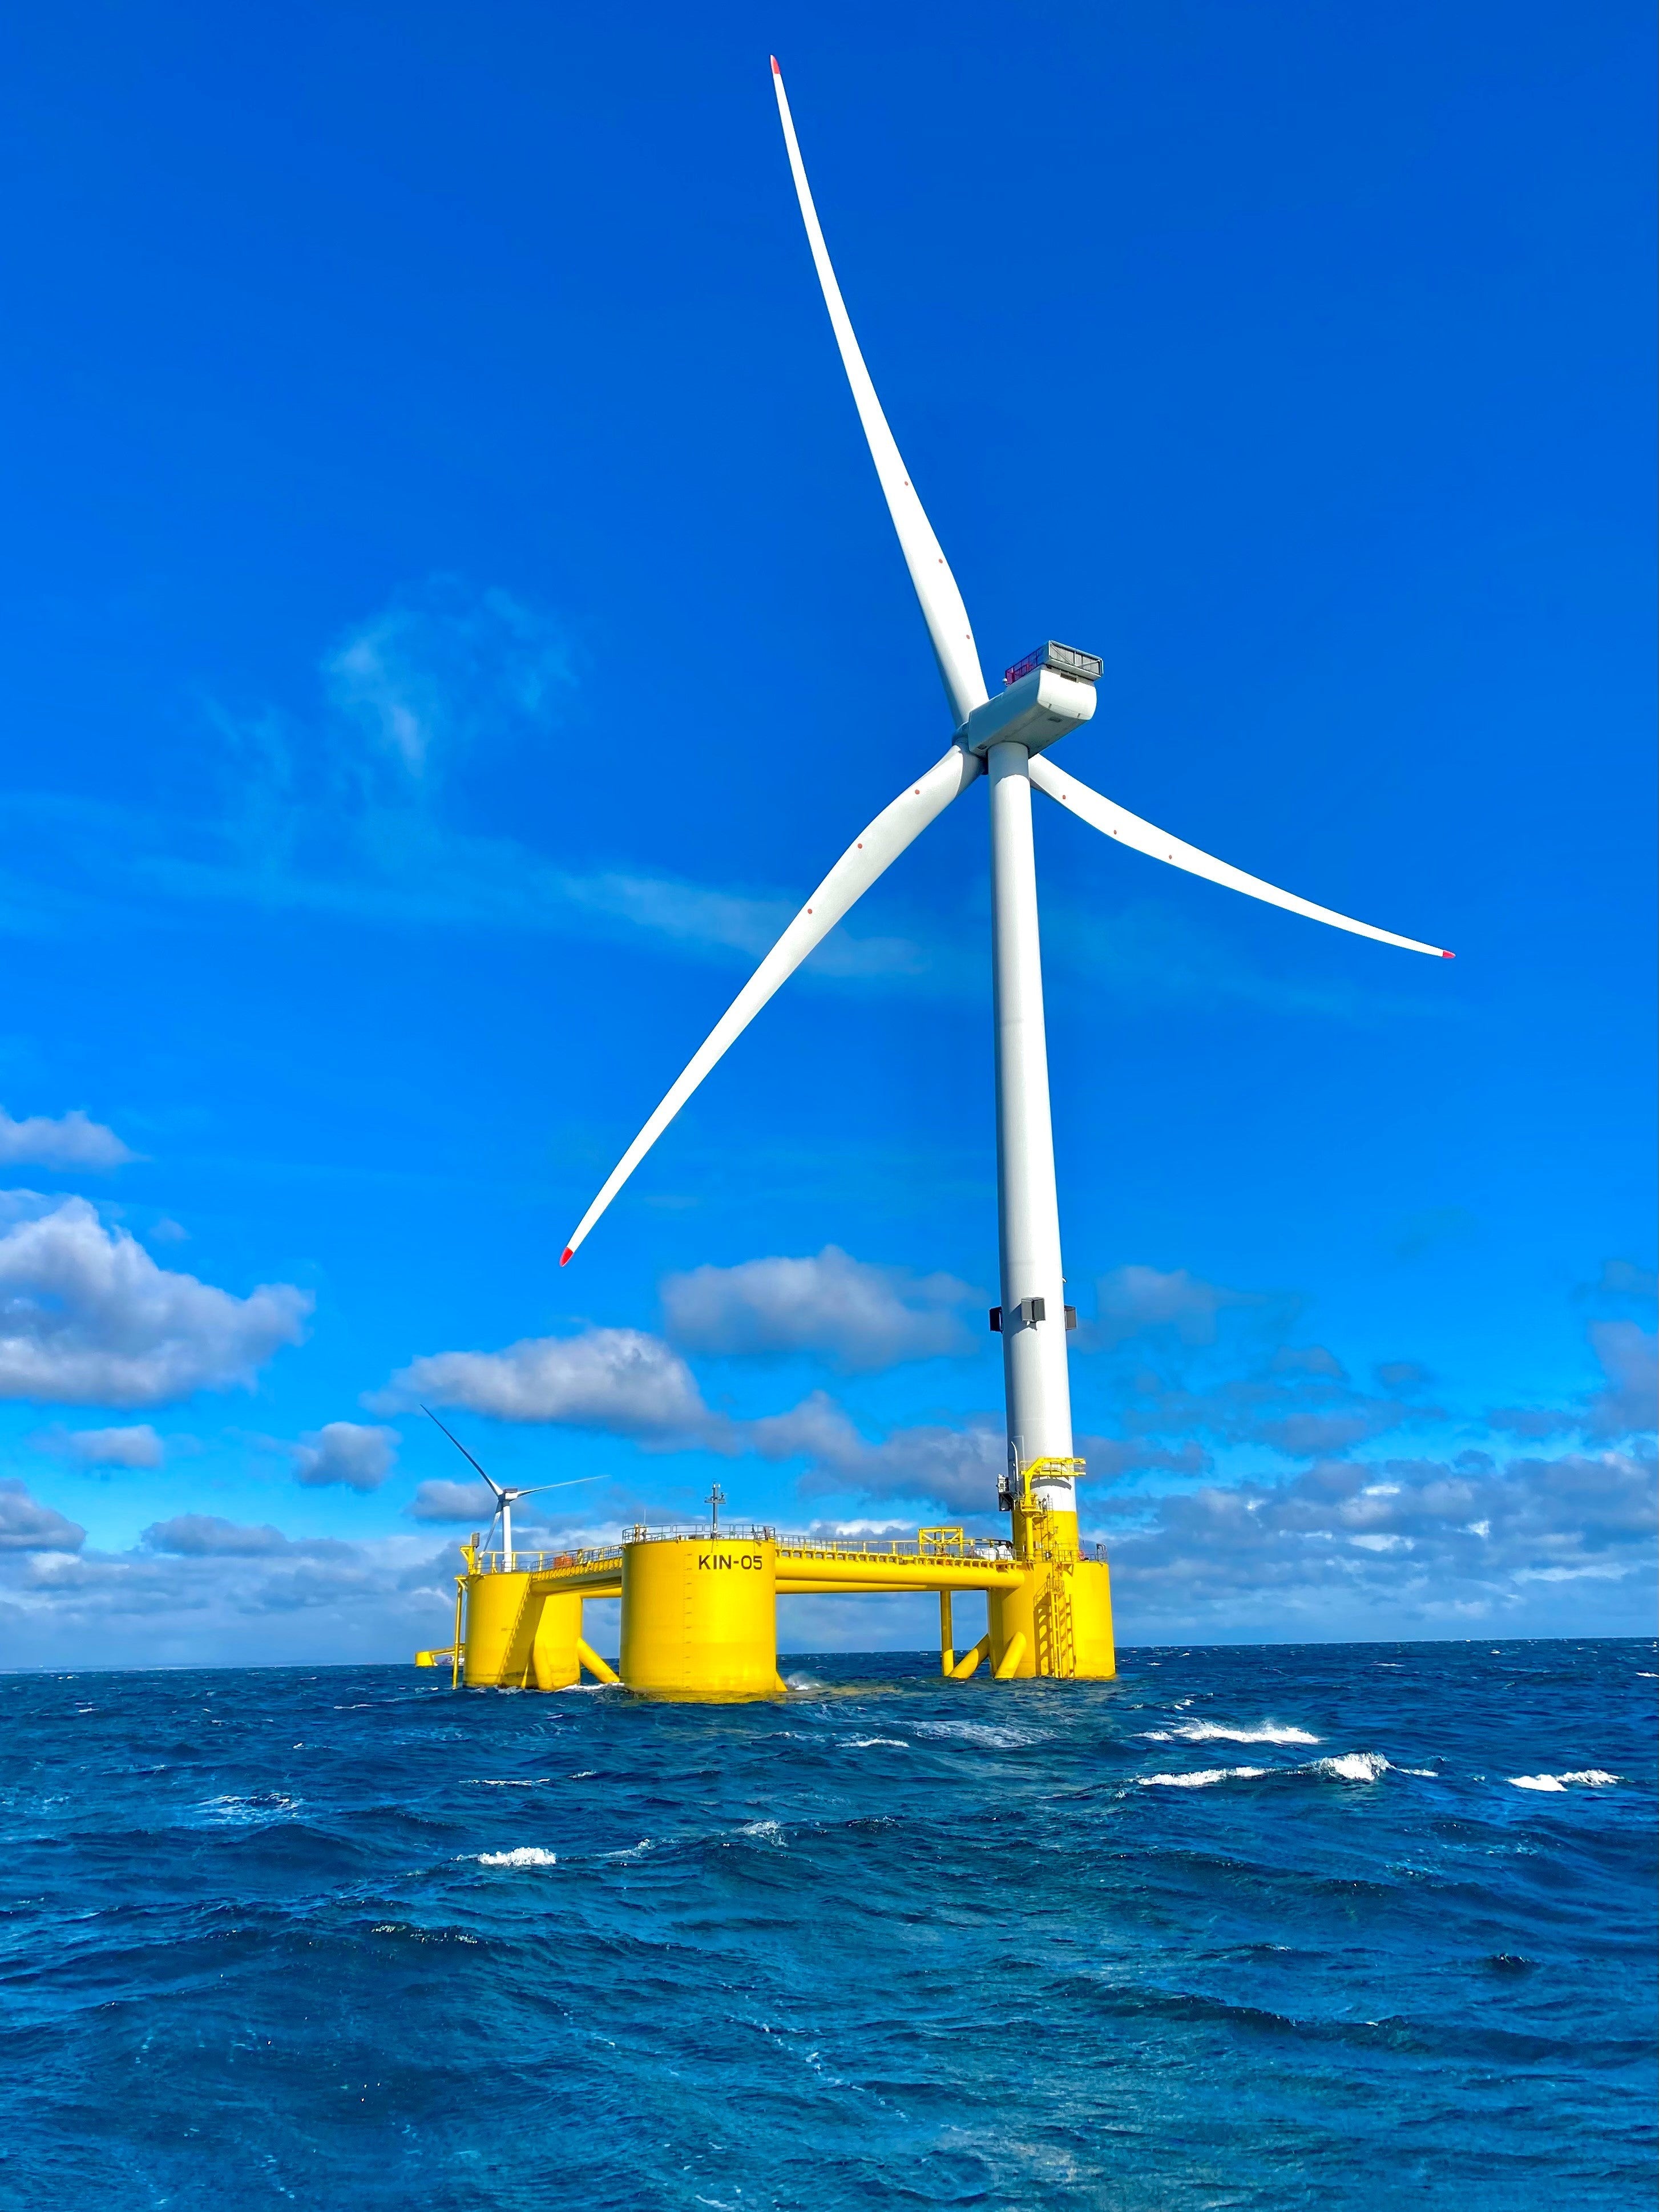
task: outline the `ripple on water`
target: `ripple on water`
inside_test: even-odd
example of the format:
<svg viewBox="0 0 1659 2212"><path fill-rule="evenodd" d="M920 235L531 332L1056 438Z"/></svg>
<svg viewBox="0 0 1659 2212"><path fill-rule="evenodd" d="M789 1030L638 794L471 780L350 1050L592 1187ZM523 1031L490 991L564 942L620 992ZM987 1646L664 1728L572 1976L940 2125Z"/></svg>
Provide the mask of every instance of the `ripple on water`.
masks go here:
<svg viewBox="0 0 1659 2212"><path fill-rule="evenodd" d="M787 1705L725 1708L645 1706L622 1694L489 1697L396 1668L0 1680L9 1901L0 1927L6 2187L19 2203L213 2212L228 2192L360 2212L634 2212L695 2205L840 2212L975 2203L1015 2212L1263 2212L1317 2204L1322 2212L1627 2212L1649 2186L1653 1716L1629 1689L1650 1644L1129 1651L1119 1683L1097 1689L940 1683L936 1655L793 1661Z"/></svg>

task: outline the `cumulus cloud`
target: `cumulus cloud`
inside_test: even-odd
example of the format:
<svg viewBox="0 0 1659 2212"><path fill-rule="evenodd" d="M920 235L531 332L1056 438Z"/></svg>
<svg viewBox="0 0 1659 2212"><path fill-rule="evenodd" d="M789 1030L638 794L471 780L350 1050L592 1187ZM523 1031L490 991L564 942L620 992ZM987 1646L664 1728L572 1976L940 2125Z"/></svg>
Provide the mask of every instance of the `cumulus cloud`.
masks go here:
<svg viewBox="0 0 1659 2212"><path fill-rule="evenodd" d="M486 1416L517 1423L548 1423L579 1427L663 1444L698 1443L725 1449L733 1449L730 1424L707 1407L690 1370L678 1354L656 1336L631 1328L591 1328L576 1336L520 1340L499 1352L449 1352L417 1358L368 1401L373 1410L395 1411L428 1403L461 1407Z"/></svg>
<svg viewBox="0 0 1659 2212"><path fill-rule="evenodd" d="M792 1411L744 1424L744 1435L750 1448L769 1461L804 1458L810 1463L801 1487L808 1492L849 1489L871 1498L898 1498L934 1503L958 1510L994 1510L998 1476L1006 1461L1003 1424L990 1414L972 1416L961 1426L930 1423L895 1430L877 1443L866 1439L841 1407L825 1393L815 1392Z"/></svg>
<svg viewBox="0 0 1659 2212"><path fill-rule="evenodd" d="M16 1121L0 1107L0 1165L30 1164L58 1169L110 1170L129 1163L137 1158L109 1127L89 1120L84 1112L76 1109L58 1118L36 1115Z"/></svg>
<svg viewBox="0 0 1659 2212"><path fill-rule="evenodd" d="M1194 1477L1211 1471L1211 1455L1194 1440L1175 1446L1155 1445L1143 1438L1118 1438L1086 1434L1077 1438L1079 1454L1085 1460L1090 1483L1147 1473L1159 1473Z"/></svg>
<svg viewBox="0 0 1659 2212"><path fill-rule="evenodd" d="M84 1546L70 1523L57 1550L40 1549L40 1532L24 1548L8 1551L0 1536L0 1665L196 1665L409 1662L416 1648L447 1643L453 1619L454 1551L414 1532L361 1544L292 1538L267 1524L249 1527L210 1515L184 1515L155 1524L131 1549L105 1552Z"/></svg>
<svg viewBox="0 0 1659 2212"><path fill-rule="evenodd" d="M725 1268L708 1266L665 1279L660 1291L668 1336L688 1351L726 1355L808 1353L823 1357L845 1371L869 1371L913 1360L969 1351L976 1347L957 1310L975 1296L970 1286L945 1273L915 1278L905 1271L860 1261L832 1244L815 1257L767 1257Z"/></svg>
<svg viewBox="0 0 1659 2212"><path fill-rule="evenodd" d="M71 1432L63 1439L63 1447L69 1456L86 1466L147 1469L159 1468L164 1461L164 1441L149 1424Z"/></svg>
<svg viewBox="0 0 1659 2212"><path fill-rule="evenodd" d="M495 1500L483 1481L432 1480L422 1482L406 1511L410 1518L424 1522L484 1527L494 1515Z"/></svg>
<svg viewBox="0 0 1659 2212"><path fill-rule="evenodd" d="M0 1239L0 1396L54 1403L145 1407L175 1401L202 1388L252 1387L257 1368L280 1347L299 1341L311 1299L291 1285L264 1285L243 1299L184 1273L163 1270L127 1231L105 1228L87 1200L74 1197L14 1224Z"/></svg>
<svg viewBox="0 0 1659 2212"><path fill-rule="evenodd" d="M1380 1614L1443 1629L1515 1613L1539 1590L1573 1583L1646 1592L1656 1519L1652 1462L1627 1452L1498 1461L1485 1452L1467 1452L1452 1460L1327 1461L1279 1481L1204 1486L1149 1498L1120 1495L1098 1502L1111 1535L1114 1574L1127 1603L1140 1618L1125 1634L1200 1632L1206 1620L1247 1621L1282 1632L1364 1633Z"/></svg>
<svg viewBox="0 0 1659 2212"><path fill-rule="evenodd" d="M76 1553L85 1541L86 1530L52 1509L34 1499L21 1479L0 1477L0 1553Z"/></svg>
<svg viewBox="0 0 1659 2212"><path fill-rule="evenodd" d="M341 1485L362 1492L378 1489L393 1466L398 1432L388 1427L336 1421L303 1437L293 1449L295 1480L310 1488Z"/></svg>

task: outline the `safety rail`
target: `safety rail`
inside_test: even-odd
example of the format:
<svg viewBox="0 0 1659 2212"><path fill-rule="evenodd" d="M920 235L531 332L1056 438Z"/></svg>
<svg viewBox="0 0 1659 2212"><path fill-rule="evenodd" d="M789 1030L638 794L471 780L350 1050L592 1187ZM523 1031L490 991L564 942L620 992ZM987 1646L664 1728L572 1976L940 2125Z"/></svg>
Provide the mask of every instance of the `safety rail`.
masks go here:
<svg viewBox="0 0 1659 2212"><path fill-rule="evenodd" d="M1013 1562L1012 1545L1006 1539L975 1538L949 1545L927 1540L940 1532L925 1531L912 1538L859 1538L836 1535L780 1534L775 1540L779 1558L850 1559L901 1562L957 1560L973 1563Z"/></svg>
<svg viewBox="0 0 1659 2212"><path fill-rule="evenodd" d="M854 1559L900 1563L958 1560L965 1564L1020 1564L1008 1539L973 1536L958 1528L920 1530L916 1536L884 1538L779 1533L767 1524L741 1524L721 1529L712 1538L706 1529L636 1525L618 1542L598 1547L485 1553L462 1547L473 1574L568 1572L611 1568L620 1573L624 1547L638 1542L772 1542L780 1559ZM1108 1549L1103 1542L1079 1540L1075 1557L1104 1562Z"/></svg>
<svg viewBox="0 0 1659 2212"><path fill-rule="evenodd" d="M510 1553L501 1552L474 1552L465 1547L462 1547L471 1561L471 1571L480 1574L565 1571L614 1566L620 1572L623 1549L618 1543L599 1547L534 1551L515 1549Z"/></svg>

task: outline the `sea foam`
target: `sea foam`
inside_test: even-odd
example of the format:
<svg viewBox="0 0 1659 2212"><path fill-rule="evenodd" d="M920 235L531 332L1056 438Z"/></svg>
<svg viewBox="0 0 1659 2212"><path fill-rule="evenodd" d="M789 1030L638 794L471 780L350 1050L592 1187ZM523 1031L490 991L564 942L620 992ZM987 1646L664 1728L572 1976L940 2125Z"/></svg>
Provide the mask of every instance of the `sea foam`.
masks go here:
<svg viewBox="0 0 1659 2212"><path fill-rule="evenodd" d="M1511 1786L1533 1791L1562 1792L1571 1786L1601 1788L1615 1784L1621 1778L1616 1774L1599 1768L1567 1771L1559 1775L1540 1774L1508 1778Z"/></svg>
<svg viewBox="0 0 1659 2212"><path fill-rule="evenodd" d="M477 1854L477 1863L482 1866L497 1869L520 1869L550 1867L556 1864L556 1854L540 1847L522 1846L503 1852Z"/></svg>
<svg viewBox="0 0 1659 2212"><path fill-rule="evenodd" d="M1265 1776L1273 1770L1252 1765L1197 1771L1183 1774L1166 1773L1136 1777L1139 1785L1146 1788L1157 1786L1194 1789L1209 1787L1231 1778L1255 1778Z"/></svg>
<svg viewBox="0 0 1659 2212"><path fill-rule="evenodd" d="M1231 1728L1206 1721L1187 1722L1166 1731L1143 1731L1146 1740L1155 1742L1184 1741L1195 1742L1221 1741L1241 1744L1315 1745L1322 1740L1316 1735L1296 1727L1283 1727L1267 1722L1253 1728Z"/></svg>

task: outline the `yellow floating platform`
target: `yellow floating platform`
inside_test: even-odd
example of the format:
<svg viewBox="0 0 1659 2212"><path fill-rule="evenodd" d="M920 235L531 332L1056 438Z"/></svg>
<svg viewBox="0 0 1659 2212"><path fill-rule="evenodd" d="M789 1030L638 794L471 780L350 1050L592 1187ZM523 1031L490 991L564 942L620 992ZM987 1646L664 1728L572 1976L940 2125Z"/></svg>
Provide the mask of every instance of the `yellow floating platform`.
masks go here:
<svg viewBox="0 0 1659 2212"><path fill-rule="evenodd" d="M1013 1542L969 1538L960 1528L920 1529L915 1537L880 1542L781 1535L770 1528L710 1534L636 1530L614 1547L556 1553L484 1553L463 1546L453 1646L416 1655L417 1665L450 1664L453 1680L468 1686L561 1690L589 1674L648 1698L684 1702L737 1702L782 1696L776 1656L776 1601L779 1595L933 1592L940 1598L941 1670L949 1680L967 1680L986 1661L994 1679L1109 1680L1115 1672L1109 1568L1100 1547L1079 1546L1074 1516L1017 1511ZM589 1598L622 1600L620 1672L594 1653L583 1635L582 1604ZM951 1601L957 1591L987 1594L989 1633L960 1656L953 1647Z"/></svg>

